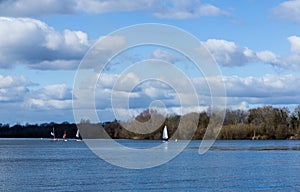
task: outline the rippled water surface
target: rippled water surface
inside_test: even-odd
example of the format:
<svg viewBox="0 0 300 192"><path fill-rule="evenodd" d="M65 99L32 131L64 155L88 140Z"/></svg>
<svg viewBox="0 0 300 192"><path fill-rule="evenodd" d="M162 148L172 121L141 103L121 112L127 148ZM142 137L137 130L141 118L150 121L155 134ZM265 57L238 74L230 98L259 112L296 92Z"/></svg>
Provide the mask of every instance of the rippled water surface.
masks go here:
<svg viewBox="0 0 300 192"><path fill-rule="evenodd" d="M70 141L66 142L62 141L54 142L49 140L29 139L0 139L0 191L300 191L300 141L217 141L213 147L204 155L197 154L200 141L192 141L186 149L174 159L163 165L154 168L138 170L126 169L114 166L102 160L92 153L83 142ZM147 148L159 145L162 141L119 140L121 144L131 147L140 148Z"/></svg>

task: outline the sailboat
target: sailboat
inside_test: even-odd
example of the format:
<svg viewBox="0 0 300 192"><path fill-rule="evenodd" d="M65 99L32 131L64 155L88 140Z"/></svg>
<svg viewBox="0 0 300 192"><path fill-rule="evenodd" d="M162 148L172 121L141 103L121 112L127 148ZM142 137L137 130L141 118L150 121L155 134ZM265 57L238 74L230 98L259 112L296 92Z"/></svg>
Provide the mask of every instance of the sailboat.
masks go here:
<svg viewBox="0 0 300 192"><path fill-rule="evenodd" d="M77 129L76 136L74 136L78 139L75 141L81 141L80 136L79 129Z"/></svg>
<svg viewBox="0 0 300 192"><path fill-rule="evenodd" d="M67 135L65 130L63 136L64 141L69 141L66 139Z"/></svg>
<svg viewBox="0 0 300 192"><path fill-rule="evenodd" d="M55 137L55 133L54 126L53 128L50 134L51 134L52 137L53 135L53 141L58 141L58 138Z"/></svg>
<svg viewBox="0 0 300 192"><path fill-rule="evenodd" d="M165 125L163 129L162 136L162 138L163 142L167 142L169 138L168 135L167 126Z"/></svg>

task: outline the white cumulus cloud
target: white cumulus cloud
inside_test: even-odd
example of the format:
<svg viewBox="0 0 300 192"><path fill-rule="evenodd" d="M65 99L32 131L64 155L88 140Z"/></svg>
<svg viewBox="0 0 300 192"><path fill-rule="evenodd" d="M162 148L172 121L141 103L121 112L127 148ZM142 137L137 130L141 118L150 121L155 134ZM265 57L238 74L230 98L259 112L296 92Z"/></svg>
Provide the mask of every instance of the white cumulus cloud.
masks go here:
<svg viewBox="0 0 300 192"><path fill-rule="evenodd" d="M288 37L288 39L289 43L290 41L291 47L291 52L298 54L300 54L300 37L298 36L292 36Z"/></svg>
<svg viewBox="0 0 300 192"><path fill-rule="evenodd" d="M72 105L72 89L68 87L64 84L49 84L51 85L46 85L36 90L34 90L30 89L28 93L24 95L24 99L20 104L20 108L22 109L26 109L32 111L38 110L42 110L46 113L49 113L46 111L53 110L62 110L61 112L62 114L64 110L68 110L71 109Z"/></svg>
<svg viewBox="0 0 300 192"><path fill-rule="evenodd" d="M77 31L65 30L61 33L55 30L55 29L40 21L35 19L25 18L16 18L0 17L0 67L4 68L8 68L18 64L24 64L30 67L35 68L47 69L48 67L52 69L68 69L76 67L90 45L87 34L81 31Z"/></svg>
<svg viewBox="0 0 300 192"><path fill-rule="evenodd" d="M289 0L281 3L272 10L274 15L280 18L285 19L298 23L300 23L300 0Z"/></svg>
<svg viewBox="0 0 300 192"><path fill-rule="evenodd" d="M279 55L269 50L255 51L251 50L250 48L237 45L235 42L219 39L209 39L202 44L209 50L212 55L216 60L218 64L228 67L237 66L242 66L253 63L258 63L269 64L280 68L292 70L300 70L299 64L300 60L300 36L291 36L286 39L290 42L291 49L290 53L286 55Z"/></svg>
<svg viewBox="0 0 300 192"><path fill-rule="evenodd" d="M31 0L2 0L0 3L0 15L5 16L14 16L22 17L47 15L56 14L75 14L79 12L96 13L102 13L122 11L147 11L152 12L154 16L161 18L183 19L204 16L211 16L228 15L227 12L213 5L196 0L170 0L172 1L164 0L138 0L140 1L130 0L125 1L123 0L63 0L65 1L57 0L45 0L41 1Z"/></svg>
<svg viewBox="0 0 300 192"><path fill-rule="evenodd" d="M45 0L41 1L33 0L4 0L0 1L0 11L2 16L18 16L16 17L23 16L35 16L39 15L56 14L73 14L77 5L76 1L72 0L63 0L65 1L57 0Z"/></svg>
<svg viewBox="0 0 300 192"><path fill-rule="evenodd" d="M157 49L155 50L151 53L149 57L151 58L149 59L159 59L164 61L167 62L173 63L178 61L183 60L183 56L179 56L178 54L176 55L164 50L160 49Z"/></svg>
<svg viewBox="0 0 300 192"><path fill-rule="evenodd" d="M165 3L161 5L161 7L154 9L154 15L160 18L169 18L182 19L193 18L203 16L214 16L227 15L229 14L225 11L215 6L214 5L201 3L200 1L180 0L174 0L170 2L172 3L166 1Z"/></svg>
<svg viewBox="0 0 300 192"><path fill-rule="evenodd" d="M35 84L31 82L28 79L23 76L4 76L0 75L0 103L3 102L19 102L23 100L25 95L29 92L29 86L33 86Z"/></svg>
<svg viewBox="0 0 300 192"><path fill-rule="evenodd" d="M260 77L246 76L248 77L230 76L226 76L222 77L226 88L227 102L228 107L235 106L233 107L241 106L245 107L246 103L248 105L293 105L299 103L300 91L297 86L296 82L300 81L300 77L293 75L286 75L280 76L272 74L267 74ZM193 82L197 88L200 100L202 98L204 102L206 106L209 101L206 96L210 96L209 88L205 88L206 79L202 78L194 78Z"/></svg>
<svg viewBox="0 0 300 192"><path fill-rule="evenodd" d="M43 113L45 117L54 111L60 116L71 111L72 107L72 94L73 90L64 84L51 84L35 89L31 87L36 85L23 76L0 76L0 114L5 114L3 110L5 109L7 113L27 111L27 113L34 114ZM138 85L132 90L114 90L114 83L121 76L114 74L105 74L96 88L95 93L95 102L97 111L106 111L113 117L112 110L112 93L115 92L115 107L119 107L122 110L127 111L131 118L134 111L148 108L153 101L161 101L168 112L173 112L177 111L179 115L181 108L187 101L188 104L192 92L178 93L169 86L159 81L146 81ZM300 93L297 84L300 80L300 78L294 75L284 75L280 76L271 74L267 74L260 77L247 76L249 77L227 76L221 77L226 87L228 107L231 107L244 109L252 105L294 105L299 103ZM211 104L211 94L205 78L198 77L191 79L197 93L199 101L199 106L193 106L189 105L183 106L183 111L200 110L208 109ZM220 80L220 77L212 77L209 81L217 86ZM87 107L88 110L95 106L86 106L83 102L81 107ZM123 104L128 101L130 107L127 109ZM123 84L131 85L133 83L125 80ZM77 94L82 92L76 92L74 99L78 98ZM181 97L183 103L180 103L179 97ZM134 81L132 74L130 78Z"/></svg>
<svg viewBox="0 0 300 192"><path fill-rule="evenodd" d="M225 66L241 66L247 64L247 63L255 61L256 57L254 52L248 48L246 47L241 47L235 44L234 42L225 40L213 39L208 39L207 41L202 44L206 47L207 47L218 63Z"/></svg>
<svg viewBox="0 0 300 192"><path fill-rule="evenodd" d="M70 109L72 105L72 89L68 87L64 84L57 84L47 85L42 87L38 89L32 89L39 85L30 81L24 76L4 76L0 75L0 104L0 108L13 111L22 110L29 110L62 109ZM2 107L1 106L6 106Z"/></svg>
<svg viewBox="0 0 300 192"><path fill-rule="evenodd" d="M264 50L266 51L261 51L256 54L259 61L261 61L261 62L270 64L278 66L283 66L284 64L284 62L280 56L275 54L276 53L270 52L272 51Z"/></svg>

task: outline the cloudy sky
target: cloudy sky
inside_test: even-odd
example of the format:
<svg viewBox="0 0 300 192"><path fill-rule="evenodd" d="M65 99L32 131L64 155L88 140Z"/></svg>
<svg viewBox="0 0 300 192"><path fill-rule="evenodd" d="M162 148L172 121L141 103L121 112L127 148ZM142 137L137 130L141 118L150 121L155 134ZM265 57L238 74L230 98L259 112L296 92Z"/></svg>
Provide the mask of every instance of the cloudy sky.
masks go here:
<svg viewBox="0 0 300 192"><path fill-rule="evenodd" d="M76 72L80 62L88 50L97 40L120 28L143 23L158 23L171 25L182 29L198 38L214 57L221 71L226 89L228 107L244 109L263 105L286 106L293 107L299 104L300 94L299 84L300 76L300 0L274 0L270 1L246 0L239 1L205 0L200 1L178 0L163 1L159 0L141 0L137 1L109 0L48 0L44 1L30 0L1 0L0 5L0 122L13 124L18 123L37 123L53 121L58 122L66 121L74 122L72 106L73 83ZM146 108L155 100L162 101L168 112L177 113L180 106L176 92L170 85L153 80L142 82L133 73L121 77L120 73L133 63L150 58L163 60L183 70L195 86L201 88L196 90L199 97L199 107L191 110L197 110L206 109L210 104L209 94L205 84L205 79L201 73L195 73L191 62L175 51L156 46L148 46L140 48L135 48L121 54L109 64L98 79L95 94L96 109L101 121L111 120L115 118L111 108L111 95L116 81L121 78L122 84L126 88L126 82L136 82L136 86L127 94L128 90L119 90L118 97L130 94L130 109L133 115ZM127 43L122 37L115 37L107 47L108 51L112 51ZM155 69L160 70L161 66L157 64ZM129 113L124 108L124 115Z"/></svg>

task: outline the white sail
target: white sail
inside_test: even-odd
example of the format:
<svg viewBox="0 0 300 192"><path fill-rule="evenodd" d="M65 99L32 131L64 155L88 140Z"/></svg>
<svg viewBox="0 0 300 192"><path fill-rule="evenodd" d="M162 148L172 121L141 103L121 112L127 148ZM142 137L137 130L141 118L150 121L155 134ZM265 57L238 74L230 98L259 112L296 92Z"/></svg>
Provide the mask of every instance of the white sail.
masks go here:
<svg viewBox="0 0 300 192"><path fill-rule="evenodd" d="M57 139L55 136L55 131L53 126L51 133L50 133L52 137L53 135L53 140L56 141Z"/></svg>
<svg viewBox="0 0 300 192"><path fill-rule="evenodd" d="M79 130L80 129L77 129L76 136L76 138L79 138L80 137Z"/></svg>
<svg viewBox="0 0 300 192"><path fill-rule="evenodd" d="M162 137L163 140L167 140L168 138L168 134L166 125L163 130Z"/></svg>
<svg viewBox="0 0 300 192"><path fill-rule="evenodd" d="M52 131L50 134L54 137L52 138L55 139L55 131L53 126Z"/></svg>
<svg viewBox="0 0 300 192"><path fill-rule="evenodd" d="M78 128L77 130L76 135L77 140L76 138L76 141L82 141L80 137L80 133Z"/></svg>

